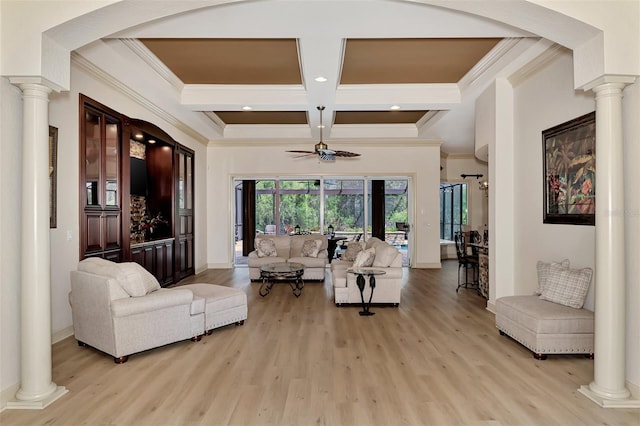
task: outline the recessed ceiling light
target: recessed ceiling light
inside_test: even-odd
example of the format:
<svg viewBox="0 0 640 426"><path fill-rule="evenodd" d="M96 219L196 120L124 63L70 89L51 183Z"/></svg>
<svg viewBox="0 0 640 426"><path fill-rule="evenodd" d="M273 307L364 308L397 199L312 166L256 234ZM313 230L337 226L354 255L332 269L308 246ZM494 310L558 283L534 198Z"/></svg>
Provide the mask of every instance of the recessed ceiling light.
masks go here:
<svg viewBox="0 0 640 426"><path fill-rule="evenodd" d="M323 125L318 125L317 128L325 128L325 126Z"/></svg>
<svg viewBox="0 0 640 426"><path fill-rule="evenodd" d="M143 139L143 134L139 133L138 133L136 135L135 133L135 138L138 139Z"/></svg>
<svg viewBox="0 0 640 426"><path fill-rule="evenodd" d="M393 105L388 109L393 110L399 110L402 108L398 105Z"/></svg>
<svg viewBox="0 0 640 426"><path fill-rule="evenodd" d="M317 82L326 82L327 80L327 78L323 76L319 76L314 79Z"/></svg>
<svg viewBox="0 0 640 426"><path fill-rule="evenodd" d="M151 139L149 139L148 142L150 144L155 144L156 142L155 140Z"/></svg>
<svg viewBox="0 0 640 426"><path fill-rule="evenodd" d="M242 110L247 111L251 111L253 108L250 106L244 106L243 105Z"/></svg>

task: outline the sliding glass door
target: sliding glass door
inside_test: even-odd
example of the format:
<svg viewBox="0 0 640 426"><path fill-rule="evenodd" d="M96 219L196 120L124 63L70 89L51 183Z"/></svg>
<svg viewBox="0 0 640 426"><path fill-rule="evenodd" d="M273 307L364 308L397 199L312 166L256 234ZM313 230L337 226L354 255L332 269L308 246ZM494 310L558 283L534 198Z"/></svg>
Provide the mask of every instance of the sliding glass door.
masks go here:
<svg viewBox="0 0 640 426"><path fill-rule="evenodd" d="M239 178L234 181L235 192L250 191L256 194L236 194L235 213L235 265L246 264L246 255L253 245L253 237L257 234L267 234L288 235L298 231L304 233L318 233L327 234L330 225L337 237L343 237L348 240L362 238L366 240L371 237L373 218L377 219L377 234L404 253L404 266L410 265L409 250L409 177L379 178L353 177L287 178L270 178L248 179L256 185L247 185L247 190L242 184L243 179ZM384 211L381 204L377 216L373 217L371 203L374 180L378 181L376 188L376 196L378 200L384 200ZM246 209L239 200L245 199L250 196L248 202L255 199L255 211L247 215L242 214ZM255 218L243 224L238 220L242 217ZM240 240L238 229L247 228Z"/></svg>

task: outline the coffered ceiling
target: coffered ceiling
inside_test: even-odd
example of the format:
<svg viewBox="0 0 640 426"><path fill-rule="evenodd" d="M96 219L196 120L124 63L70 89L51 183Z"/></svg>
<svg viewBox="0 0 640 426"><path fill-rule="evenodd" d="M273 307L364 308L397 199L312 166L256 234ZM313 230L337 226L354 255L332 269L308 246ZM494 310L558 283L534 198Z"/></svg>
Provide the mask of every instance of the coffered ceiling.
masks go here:
<svg viewBox="0 0 640 426"><path fill-rule="evenodd" d="M363 1L278 1L266 0L206 8L154 21L105 38L103 46L87 46L78 52L99 66L110 59L95 50L107 46L110 54L125 58L130 69L121 78L127 81L132 70L146 68L147 72L162 76L175 90L174 104L165 108L206 117L207 128L203 130L201 117L198 129L208 140L217 143L231 143L244 141L289 143L301 147L318 140L321 123L325 140L333 140L332 148L340 149L339 144L438 140L446 152L473 152L474 100L502 70L526 52L537 39L531 34L489 20L416 3L379 0ZM325 105L322 124L317 108Z"/></svg>

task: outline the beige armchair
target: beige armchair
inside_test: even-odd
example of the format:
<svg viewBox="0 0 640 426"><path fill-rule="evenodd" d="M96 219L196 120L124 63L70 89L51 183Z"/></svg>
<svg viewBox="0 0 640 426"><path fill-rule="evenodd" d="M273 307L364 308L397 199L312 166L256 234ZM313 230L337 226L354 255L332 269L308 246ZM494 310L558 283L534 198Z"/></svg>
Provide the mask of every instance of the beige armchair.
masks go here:
<svg viewBox="0 0 640 426"><path fill-rule="evenodd" d="M99 258L89 258L79 262L78 271L71 271L71 290L69 297L72 310L74 334L80 346L90 346L113 356L116 363L126 362L129 355L171 343L187 339L198 340L205 332L205 300L195 296L190 289L162 289L153 275L136 263L115 263Z"/></svg>

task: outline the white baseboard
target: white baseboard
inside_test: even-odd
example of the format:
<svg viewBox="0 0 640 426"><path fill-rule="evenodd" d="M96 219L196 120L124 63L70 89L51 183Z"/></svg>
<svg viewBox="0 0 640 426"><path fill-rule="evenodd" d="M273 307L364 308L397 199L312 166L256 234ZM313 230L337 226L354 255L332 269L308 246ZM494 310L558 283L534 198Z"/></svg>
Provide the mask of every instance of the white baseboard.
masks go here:
<svg viewBox="0 0 640 426"><path fill-rule="evenodd" d="M412 268L423 269L439 269L443 268L441 262L434 262L432 263L416 263L412 265Z"/></svg>
<svg viewBox="0 0 640 426"><path fill-rule="evenodd" d="M495 310L495 303L490 302L492 301L487 301L487 304L486 309L491 312L495 315L496 311Z"/></svg>
<svg viewBox="0 0 640 426"><path fill-rule="evenodd" d="M231 263L208 263L207 265L207 269L232 269L233 267Z"/></svg>
<svg viewBox="0 0 640 426"><path fill-rule="evenodd" d="M70 326L64 329L53 333L52 336L52 344L58 343L66 338L74 335L73 326Z"/></svg>
<svg viewBox="0 0 640 426"><path fill-rule="evenodd" d="M640 400L640 385L637 385L632 383L628 381L626 381L626 385L630 392L631 392L633 399Z"/></svg>
<svg viewBox="0 0 640 426"><path fill-rule="evenodd" d="M11 400L13 400L20 387L20 383L17 383L5 389L0 392L0 412L4 411L7 407L7 403Z"/></svg>

